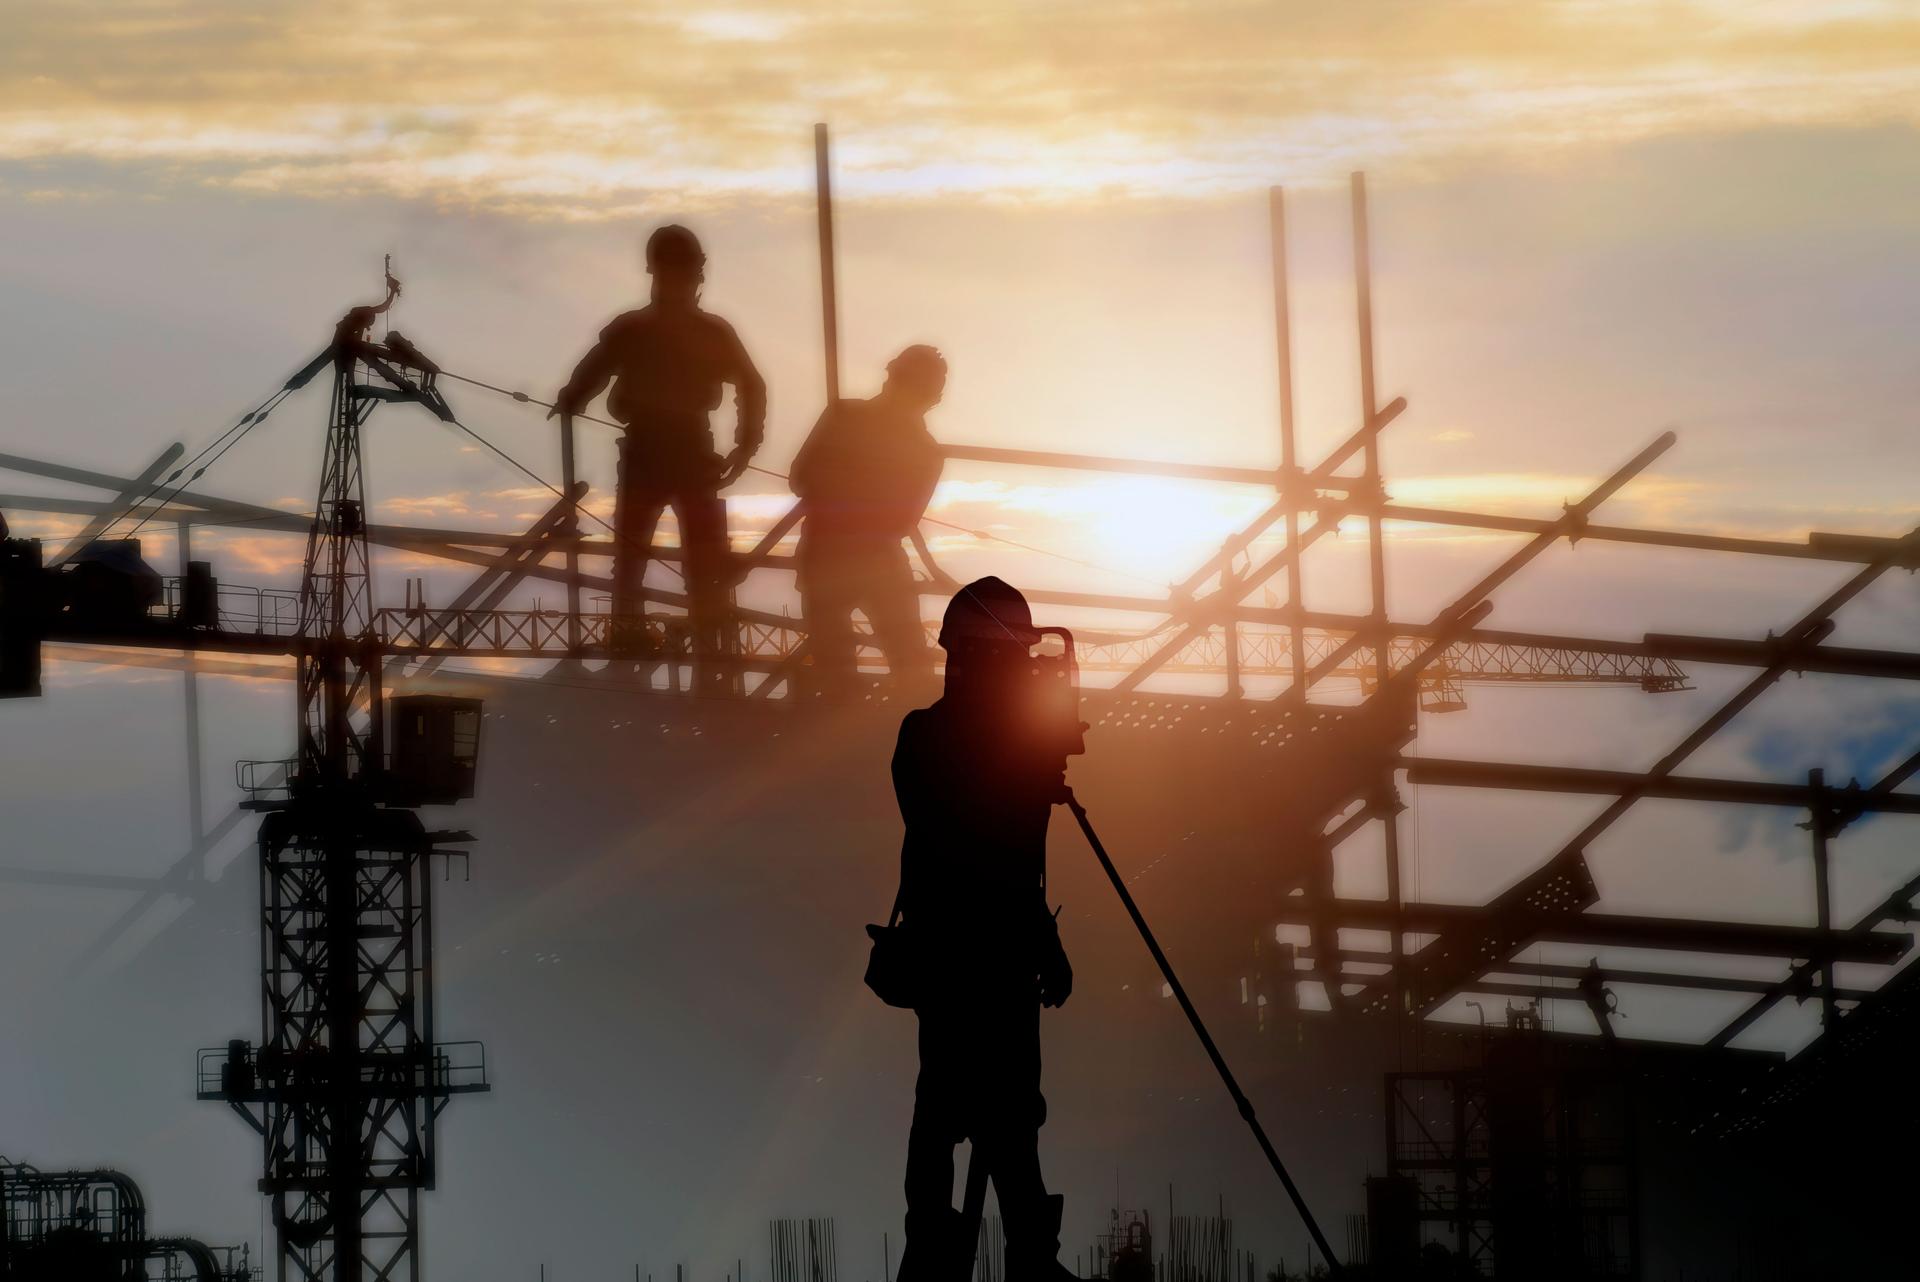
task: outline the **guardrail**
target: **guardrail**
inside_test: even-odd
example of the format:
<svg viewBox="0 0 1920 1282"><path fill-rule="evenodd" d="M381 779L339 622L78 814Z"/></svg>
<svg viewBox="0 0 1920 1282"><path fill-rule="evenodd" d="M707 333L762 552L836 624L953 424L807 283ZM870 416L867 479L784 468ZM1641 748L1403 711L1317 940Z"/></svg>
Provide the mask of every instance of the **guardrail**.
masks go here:
<svg viewBox="0 0 1920 1282"><path fill-rule="evenodd" d="M197 1050L195 1060L195 1089L199 1098L256 1098L267 1089L277 1088L285 1076L286 1056L264 1055L253 1043L237 1041ZM490 1090L484 1043L476 1040L434 1043L430 1057L414 1057L413 1086L434 1097ZM361 1080L391 1087L407 1057L393 1052L369 1053L362 1059Z"/></svg>
<svg viewBox="0 0 1920 1282"><path fill-rule="evenodd" d="M266 588L220 582L215 589L217 627L219 632L259 636L292 636L298 634L300 622L300 595L297 589ZM162 596L149 610L149 616L170 621L177 618L184 604L185 580L180 576L167 576L162 579Z"/></svg>
<svg viewBox="0 0 1920 1282"><path fill-rule="evenodd" d="M236 785L253 801L280 801L290 799L292 777L297 761L296 757L279 759L246 759L235 762Z"/></svg>

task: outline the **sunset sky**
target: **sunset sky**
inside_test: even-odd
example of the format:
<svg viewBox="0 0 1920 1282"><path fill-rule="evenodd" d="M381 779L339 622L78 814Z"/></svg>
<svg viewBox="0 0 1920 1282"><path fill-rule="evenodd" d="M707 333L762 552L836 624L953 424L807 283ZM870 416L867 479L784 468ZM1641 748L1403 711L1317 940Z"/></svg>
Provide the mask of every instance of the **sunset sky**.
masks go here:
<svg viewBox="0 0 1920 1282"><path fill-rule="evenodd" d="M0 1L0 450L131 474L173 441L197 451L320 349L346 306L377 299L384 253L407 286L392 322L448 369L546 397L607 319L645 296L638 245L660 221L692 224L710 253L706 306L732 320L772 386L766 468L783 471L823 403L810 128L834 130L845 391L864 396L903 344L937 343L953 372L930 426L942 440L1256 466L1279 461L1266 189L1287 189L1301 450L1310 463L1359 422L1348 174L1369 176L1380 397L1410 402L1382 442L1390 495L1409 502L1550 517L1665 429L1679 445L1603 510L1602 520L1798 540L1814 529L1904 534L1920 511L1920 8L1900 0L1040 0L662 5L643 0L196 0ZM932 542L952 571L1149 595L1182 575L1271 497L1253 489L951 464L932 515L1054 556L943 529ZM150 873L155 827L182 823L174 777L178 678L61 666L54 700L3 709L45 748L0 788L22 864ZM1558 549L1501 593L1492 625L1637 638L1649 630L1758 636L1791 623L1841 570L1581 547ZM1781 824L1642 810L1594 855L1611 907L1805 918L1805 835ZM1704 669L1697 695L1476 691L1469 717L1428 719L1422 749L1637 769L1686 732L1736 676ZM1865 779L1912 749L1920 702L1881 683L1791 682L1717 740L1700 768L1787 778L1814 764ZM369 492L377 520L518 529L547 505L546 491L425 415L400 408L369 428ZM1524 814L1489 855L1468 802L1428 792L1425 894L1478 902L1570 830L1577 809ZM310 510L326 404L318 388L291 401L207 474L209 491ZM68 990L36 978L115 916L117 900L51 888L0 897L0 932L44 930L28 965L0 965L0 996L32 1015ZM1466 531L1394 529L1390 600L1402 618L1433 611L1513 544ZM291 702L277 683L206 681L210 814L226 814L228 759L281 754ZM1835 889L1842 918L1910 872L1913 828L1882 820L1851 836ZM466 422L552 480L557 439L537 413L454 383L444 389ZM1911 648L1920 628L1920 578L1896 575L1843 615L1837 643ZM299 541L212 528L195 537L228 582L292 585ZM1348 536L1315 550L1312 607L1363 605L1363 542ZM786 508L781 482L757 474L728 496L741 544ZM611 436L583 427L581 465L599 511L611 506ZM466 575L393 556L379 596L397 600L401 574L429 574L442 601ZM1798 1009L1763 1031L1770 1046L1804 1044L1811 1017ZM77 522L8 511L17 533L55 535ZM6 473L0 494L80 491ZM250 1230L251 1200L214 1211L224 1231ZM255 1160L236 1123L220 1152L235 1164ZM1628 1029L1678 1034L1685 1011ZM44 1070L0 1057L0 1083Z"/></svg>
<svg viewBox="0 0 1920 1282"><path fill-rule="evenodd" d="M1624 0L1295 3L1255 0L1173 3L930 3L671 5L585 0L390 4L29 0L13 5L0 113L0 153L10 160L97 163L113 188L131 195L191 186L326 199L382 194L525 216L594 219L794 197L806 175L791 159L796 123L829 118L848 136L843 158L849 195L921 202L961 196L1057 204L1100 196L1224 196L1273 181L1319 182L1358 163L1435 176L1478 158L1507 163L1691 132L1913 123L1920 99L1913 12L1897 0L1799 4L1778 0ZM69 195L88 181L26 172L10 188Z"/></svg>
<svg viewBox="0 0 1920 1282"><path fill-rule="evenodd" d="M953 389L933 424L943 438L1263 464L1277 452L1263 188L1291 190L1300 419L1308 457L1357 420L1345 175L1364 167L1373 182L1382 397L1405 393L1414 407L1386 448L1399 497L1549 507L1665 426L1680 429L1683 447L1627 501L1666 521L1794 535L1824 521L1879 529L1912 511L1901 477L1920 465L1911 415L1920 182L1920 20L1902 3L1282 3L657 6L622 2L335 4L26 1L10 6L0 74L0 271L8 297L0 444L131 469L172 439L196 450L306 355L343 305L377 290L379 255L391 251L409 288L395 322L450 368L549 392L602 321L644 290L634 249L652 222L686 218L712 251L707 304L733 319L774 384L769 467L788 458L820 405L808 126L828 119L836 131L848 390L864 392L898 345L934 340L954 361ZM959 524L1019 527L1034 541L1165 583L1258 502L1257 494L954 468L940 503ZM525 480L421 427L373 477L372 498L388 513L517 523L532 511ZM222 463L217 483L303 504L315 439L289 412ZM459 408L551 472L553 442L534 420L466 390ZM765 477L740 487L734 523L749 530L779 506ZM605 450L588 449L587 469L606 502ZM262 569L285 559L256 539Z"/></svg>
<svg viewBox="0 0 1920 1282"><path fill-rule="evenodd" d="M688 220L711 253L706 305L732 320L772 384L766 467L781 471L822 404L810 125L835 128L846 390L864 395L900 345L931 340L949 355L953 378L931 426L945 440L1255 465L1278 461L1266 186L1288 189L1300 441L1309 462L1359 420L1347 176L1366 169L1371 190L1380 396L1409 398L1382 445L1390 493L1401 501L1550 516L1666 428L1680 443L1604 509L1603 519L1796 539L1817 528L1893 534L1916 524L1920 467L1920 20L1905 5L1748 3L1066 4L649 7L642 4L14 4L0 49L0 448L129 474L173 440L197 451L316 351L345 305L376 297L385 252L407 284L393 322L452 370L549 395L605 319L645 294L637 244L657 221ZM948 568L1037 584L1154 595L1267 501L1254 489L952 464L932 514L1053 553L930 530ZM1760 634L1788 623L1835 570L1585 546L1555 551L1501 593L1496 626L1636 636L1650 630ZM406 523L519 528L547 504L546 491L424 414L400 409L369 429L369 491L377 516ZM310 507L324 399L309 390L218 462L205 487L299 511ZM1418 618L1481 574L1511 540L1464 531L1396 528L1389 580L1395 615ZM467 422L551 480L557 441L537 413L456 383L447 391ZM291 584L300 540L209 528L195 542L233 583ZM1920 625L1920 586L1898 575L1843 617L1843 637L1899 645ZM1363 540L1349 536L1313 552L1308 604L1331 610L1364 605ZM756 474L728 496L742 543L786 508L784 485ZM599 511L611 506L610 435L584 427L581 464ZM466 573L390 556L382 599L415 573L444 601ZM18 530L54 534L74 521L14 513ZM73 492L61 484L13 478L0 491ZM1620 741L1626 765L1651 749L1637 733ZM1859 705L1840 702L1831 724L1858 725Z"/></svg>

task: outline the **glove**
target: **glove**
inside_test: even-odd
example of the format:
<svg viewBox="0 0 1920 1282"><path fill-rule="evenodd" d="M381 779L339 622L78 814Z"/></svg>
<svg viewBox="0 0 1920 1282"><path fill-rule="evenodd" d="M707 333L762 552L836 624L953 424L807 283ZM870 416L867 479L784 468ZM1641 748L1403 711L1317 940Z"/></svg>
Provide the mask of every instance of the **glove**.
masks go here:
<svg viewBox="0 0 1920 1282"><path fill-rule="evenodd" d="M725 488L741 477L746 469L751 458L751 451L744 446L738 446L726 456L721 477L718 483L720 488Z"/></svg>
<svg viewBox="0 0 1920 1282"><path fill-rule="evenodd" d="M1052 1008L1062 1007L1072 992L1073 972L1058 934L1057 924L1049 916L1047 938L1043 946L1042 959L1039 974L1039 995L1042 1006Z"/></svg>

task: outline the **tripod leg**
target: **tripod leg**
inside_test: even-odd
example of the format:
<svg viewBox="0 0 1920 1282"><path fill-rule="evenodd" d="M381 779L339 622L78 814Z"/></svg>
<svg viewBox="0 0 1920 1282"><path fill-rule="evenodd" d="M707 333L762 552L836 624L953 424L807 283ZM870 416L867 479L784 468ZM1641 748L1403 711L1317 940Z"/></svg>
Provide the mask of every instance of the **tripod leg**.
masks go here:
<svg viewBox="0 0 1920 1282"><path fill-rule="evenodd" d="M1311 1236L1325 1258L1331 1275L1338 1277L1344 1272L1306 1203L1257 1118L1250 1100L1244 1094L1163 952L1076 797L1069 791L1065 799L1084 835L1226 1087L1241 1117L1245 1120Z"/></svg>
<svg viewBox="0 0 1920 1282"><path fill-rule="evenodd" d="M969 1282L974 1275L983 1219L989 1172L980 1146L975 1141L969 1159L959 1227L962 1238L956 1258L959 1268L954 1282Z"/></svg>

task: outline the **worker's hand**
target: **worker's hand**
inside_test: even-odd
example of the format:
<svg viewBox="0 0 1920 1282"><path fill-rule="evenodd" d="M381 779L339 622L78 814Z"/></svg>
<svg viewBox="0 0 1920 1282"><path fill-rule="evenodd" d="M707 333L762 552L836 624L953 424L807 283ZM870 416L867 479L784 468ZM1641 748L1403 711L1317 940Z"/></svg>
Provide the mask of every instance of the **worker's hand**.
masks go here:
<svg viewBox="0 0 1920 1282"><path fill-rule="evenodd" d="M1049 947L1044 951L1039 976L1039 992L1041 1004L1045 1007L1056 1008L1064 1005L1073 990L1073 972L1057 933L1057 928L1050 933Z"/></svg>
<svg viewBox="0 0 1920 1282"><path fill-rule="evenodd" d="M752 457L751 451L743 446L735 448L726 456L718 487L723 488L731 485L743 475Z"/></svg>

